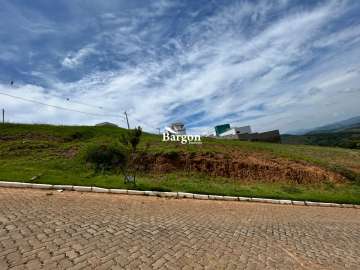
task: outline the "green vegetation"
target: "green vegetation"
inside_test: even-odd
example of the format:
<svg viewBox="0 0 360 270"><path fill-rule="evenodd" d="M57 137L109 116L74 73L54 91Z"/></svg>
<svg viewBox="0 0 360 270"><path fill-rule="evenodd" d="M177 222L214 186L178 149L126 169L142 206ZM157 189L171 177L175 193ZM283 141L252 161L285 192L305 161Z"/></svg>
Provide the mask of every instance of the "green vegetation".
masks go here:
<svg viewBox="0 0 360 270"><path fill-rule="evenodd" d="M302 135L282 135L281 138L283 143L288 144L302 144L311 145L326 146L347 148L354 149L360 149L360 134L359 130L351 130L351 131L331 133L318 133Z"/></svg>
<svg viewBox="0 0 360 270"><path fill-rule="evenodd" d="M122 145L113 141L112 143L104 143L97 145L94 144L87 147L84 154L84 161L88 163L93 164L95 168L95 172L100 172L104 173L104 171L115 170L118 168L124 170L128 161L128 150Z"/></svg>
<svg viewBox="0 0 360 270"><path fill-rule="evenodd" d="M30 182L33 177L37 176L34 182L42 183L82 185L91 185L112 188L133 188L145 190L180 191L226 195L278 198L360 204L360 150L327 147L296 145L288 145L254 142L244 142L233 140L220 140L203 138L203 145L183 145L179 143L163 143L158 135L143 133L138 149L152 153L163 153L176 159L179 152L199 153L228 153L235 150L244 153L256 153L270 159L277 158L313 164L341 174L349 180L345 183L336 184L325 182L314 185L305 185L281 183L269 183L265 179L257 181L246 181L211 176L190 172L173 172L165 174L140 174L137 179L136 187L131 183L124 184L122 175L116 171L101 169L103 165L98 165L98 170L94 170L94 166L84 161L84 153L95 152L96 146L117 144L123 136L128 136L128 131L120 128L108 127L65 126L6 124L0 126L0 180ZM118 162L118 152L109 147L111 153L117 156L114 161Z"/></svg>

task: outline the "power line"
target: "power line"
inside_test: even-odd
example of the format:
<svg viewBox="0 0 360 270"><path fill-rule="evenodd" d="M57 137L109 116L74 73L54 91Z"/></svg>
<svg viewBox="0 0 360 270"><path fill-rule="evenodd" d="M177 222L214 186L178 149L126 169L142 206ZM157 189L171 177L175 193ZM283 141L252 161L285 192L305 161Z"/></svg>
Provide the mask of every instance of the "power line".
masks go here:
<svg viewBox="0 0 360 270"><path fill-rule="evenodd" d="M109 117L114 117L118 118L120 117L125 120L125 117L121 115L109 114L103 114L91 113L77 110L63 107L55 105L45 103L31 99L21 97L1 92L0 91L0 95L2 95L7 96L12 98L21 100L34 103L45 106L51 107L62 110L80 113L83 114L94 116Z"/></svg>
<svg viewBox="0 0 360 270"><path fill-rule="evenodd" d="M77 104L89 107L96 108L102 110L103 110L105 109L101 106L94 105L87 103L76 101L69 99L71 98L66 98L67 101Z"/></svg>
<svg viewBox="0 0 360 270"><path fill-rule="evenodd" d="M83 102L76 101L69 98L70 97L65 97L63 96L51 94L49 93L45 93L46 96L52 97L65 100L69 102L70 102L81 105L102 110L104 110L103 106L96 105ZM12 86L14 85L14 81L11 81L10 84Z"/></svg>
<svg viewBox="0 0 360 270"><path fill-rule="evenodd" d="M66 111L74 112L92 116L109 117L120 118L126 121L129 129L128 116L126 112L126 116L121 115L109 114L104 114L92 113L64 107L56 105L54 105L38 101L31 99L13 95L6 93L0 92L0 95L2 95L17 99L24 101L31 102L37 104L54 108ZM142 121L134 116L131 117L136 121L141 124L143 122Z"/></svg>
<svg viewBox="0 0 360 270"><path fill-rule="evenodd" d="M75 101L77 100L72 100L72 99L68 97L64 97L59 95L56 95L47 93L44 95L48 95L47 96L56 98L66 100L68 102L69 102L85 106L98 109L103 110L105 109L101 106L96 105L83 102Z"/></svg>

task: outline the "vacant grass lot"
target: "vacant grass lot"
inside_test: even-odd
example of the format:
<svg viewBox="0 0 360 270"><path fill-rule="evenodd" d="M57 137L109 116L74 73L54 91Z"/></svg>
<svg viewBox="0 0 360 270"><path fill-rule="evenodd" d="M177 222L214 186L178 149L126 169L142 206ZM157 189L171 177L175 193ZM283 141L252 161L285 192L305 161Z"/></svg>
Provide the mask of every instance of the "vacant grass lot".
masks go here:
<svg viewBox="0 0 360 270"><path fill-rule="evenodd" d="M211 177L205 174L177 171L164 174L140 174L137 179L137 186L123 184L123 176L109 172L102 174L95 174L93 168L83 162L80 154L90 144L116 140L127 131L121 128L107 127L64 126L9 124L0 125L0 180L58 184L89 185L112 188L133 188L145 190L179 191L225 195L278 198L360 204L360 151L347 149L297 145L286 145L265 143L245 142L230 140L203 139L203 145L185 145L170 143L163 143L159 136L148 134L143 135L140 148L153 153L176 152L223 152L240 151L244 153L259 153L271 159L276 157L313 164L341 174L348 179L345 183L335 184L327 181L314 185L304 185L288 183L270 183L263 179L256 181L250 181L220 177Z"/></svg>

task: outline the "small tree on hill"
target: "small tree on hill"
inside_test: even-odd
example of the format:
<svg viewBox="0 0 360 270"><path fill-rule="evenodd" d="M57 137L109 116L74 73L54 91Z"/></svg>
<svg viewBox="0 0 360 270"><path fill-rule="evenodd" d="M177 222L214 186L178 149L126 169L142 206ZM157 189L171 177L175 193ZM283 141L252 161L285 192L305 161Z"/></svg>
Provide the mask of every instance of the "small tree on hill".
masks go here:
<svg viewBox="0 0 360 270"><path fill-rule="evenodd" d="M136 184L135 178L138 167L135 161L136 161L137 148L141 138L142 132L141 126L132 130L130 130L117 141L113 141L103 142L99 144L93 144L89 146L85 149L84 158L87 163L93 164L95 168L95 172L99 172L104 173L104 171L109 171L111 170L116 171L120 170L123 174L125 183L131 182Z"/></svg>
<svg viewBox="0 0 360 270"><path fill-rule="evenodd" d="M136 155L137 149L137 147L140 142L142 134L142 128L139 126L125 135L122 136L120 140L121 143L130 148L127 165L126 169L124 171L124 179L125 183L132 182L136 185L136 173L138 169L137 164L135 164Z"/></svg>

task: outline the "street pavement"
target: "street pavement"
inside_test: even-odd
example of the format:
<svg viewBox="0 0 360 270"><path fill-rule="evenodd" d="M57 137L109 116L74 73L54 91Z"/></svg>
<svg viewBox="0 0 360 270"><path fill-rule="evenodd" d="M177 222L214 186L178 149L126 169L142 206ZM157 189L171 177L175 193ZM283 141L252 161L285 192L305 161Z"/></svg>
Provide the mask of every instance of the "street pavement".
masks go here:
<svg viewBox="0 0 360 270"><path fill-rule="evenodd" d="M315 207L242 202L183 199L172 199L152 197L65 191L61 192L45 190L0 188L0 269L175 269L360 269L360 209L349 208Z"/></svg>

